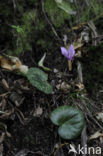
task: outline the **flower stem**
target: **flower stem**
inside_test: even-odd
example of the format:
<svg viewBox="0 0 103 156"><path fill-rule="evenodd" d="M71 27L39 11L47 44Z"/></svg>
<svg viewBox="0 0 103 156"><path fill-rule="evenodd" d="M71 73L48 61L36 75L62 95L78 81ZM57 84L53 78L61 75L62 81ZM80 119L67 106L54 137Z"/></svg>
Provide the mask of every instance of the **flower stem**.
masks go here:
<svg viewBox="0 0 103 156"><path fill-rule="evenodd" d="M68 60L68 65L69 71L72 71L72 61Z"/></svg>

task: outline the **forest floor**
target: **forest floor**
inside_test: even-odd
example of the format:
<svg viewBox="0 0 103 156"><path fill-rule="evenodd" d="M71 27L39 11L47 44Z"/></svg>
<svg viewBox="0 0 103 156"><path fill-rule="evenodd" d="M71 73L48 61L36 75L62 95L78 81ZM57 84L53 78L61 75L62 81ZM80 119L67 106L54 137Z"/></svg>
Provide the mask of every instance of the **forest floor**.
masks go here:
<svg viewBox="0 0 103 156"><path fill-rule="evenodd" d="M67 60L61 55L60 48L55 49L55 53L50 53L46 58L46 65L53 70L48 72L49 76L49 81L52 85L54 90L53 94L47 95L39 91L30 85L28 87L28 82L26 78L22 76L0 69L0 97L2 108L5 112L3 115L1 112L0 117L1 120L0 125L0 156L68 156L87 155L94 156L98 155L102 156L103 152L103 116L102 116L100 121L96 118L98 113L103 112L103 86L102 82L99 82L90 78L90 82L88 84L88 78L86 74L91 71L86 71L85 66L89 63L84 63L92 60L82 61L83 57L78 61L82 62L82 72L84 81L83 82L83 87L78 81L78 77L77 62L76 58L73 62L73 68L71 72L68 69ZM83 131L81 135L77 138L73 140L64 140L60 138L57 132L58 127L54 126L50 120L50 112L56 108L62 105L74 106L82 110L85 116L86 123ZM33 52L29 53L25 52L20 58L24 64L30 67L34 67L35 65L33 59L35 56L39 61L43 54L37 52L33 53ZM74 146L77 150L79 143L83 147L89 149L89 147L94 147L95 151L97 147L101 147L101 154L97 154L96 151L90 153L79 153L81 154L73 153L69 153L70 144ZM90 139L91 135L98 131L102 134L97 137L95 135L94 139ZM89 88L90 83L95 84L96 89ZM90 41L89 44L85 44L84 47L88 47L93 44ZM102 40L99 40L96 44L102 43ZM85 56L85 49L84 52L85 58L87 54ZM90 32L94 30L90 30L89 34ZM97 77L98 80L98 74Z"/></svg>

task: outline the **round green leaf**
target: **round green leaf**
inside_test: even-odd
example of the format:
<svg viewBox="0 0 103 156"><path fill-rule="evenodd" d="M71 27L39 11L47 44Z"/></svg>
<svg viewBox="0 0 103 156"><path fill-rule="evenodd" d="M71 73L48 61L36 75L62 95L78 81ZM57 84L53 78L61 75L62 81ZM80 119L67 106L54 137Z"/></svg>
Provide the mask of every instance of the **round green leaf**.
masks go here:
<svg viewBox="0 0 103 156"><path fill-rule="evenodd" d="M26 75L31 84L41 91L47 94L49 94L53 92L52 86L47 82L48 76L47 74L38 68L30 68L27 73Z"/></svg>
<svg viewBox="0 0 103 156"><path fill-rule="evenodd" d="M79 110L70 106L61 106L57 108L51 113L50 118L52 122L56 125L60 126L58 130L59 135L63 138L66 139L73 139L79 136L84 126L84 117L83 113Z"/></svg>

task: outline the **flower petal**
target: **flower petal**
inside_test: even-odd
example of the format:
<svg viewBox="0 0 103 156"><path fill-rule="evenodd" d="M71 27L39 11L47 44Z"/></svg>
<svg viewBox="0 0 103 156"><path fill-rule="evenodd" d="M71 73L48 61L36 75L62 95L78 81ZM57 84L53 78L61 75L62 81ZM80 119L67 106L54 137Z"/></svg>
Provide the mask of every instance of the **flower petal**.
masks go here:
<svg viewBox="0 0 103 156"><path fill-rule="evenodd" d="M65 47L61 47L61 52L64 56L68 58L68 51Z"/></svg>
<svg viewBox="0 0 103 156"><path fill-rule="evenodd" d="M68 51L69 55L68 59L69 58L71 61L75 53L74 46L71 44Z"/></svg>

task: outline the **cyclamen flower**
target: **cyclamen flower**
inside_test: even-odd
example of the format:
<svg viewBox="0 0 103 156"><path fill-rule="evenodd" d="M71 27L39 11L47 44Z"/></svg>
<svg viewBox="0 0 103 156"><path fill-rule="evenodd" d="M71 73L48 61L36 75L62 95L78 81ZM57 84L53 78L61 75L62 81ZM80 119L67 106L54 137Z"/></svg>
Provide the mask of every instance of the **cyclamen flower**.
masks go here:
<svg viewBox="0 0 103 156"><path fill-rule="evenodd" d="M75 53L74 46L71 44L68 50L64 47L61 47L61 52L68 60L72 61L73 58Z"/></svg>

